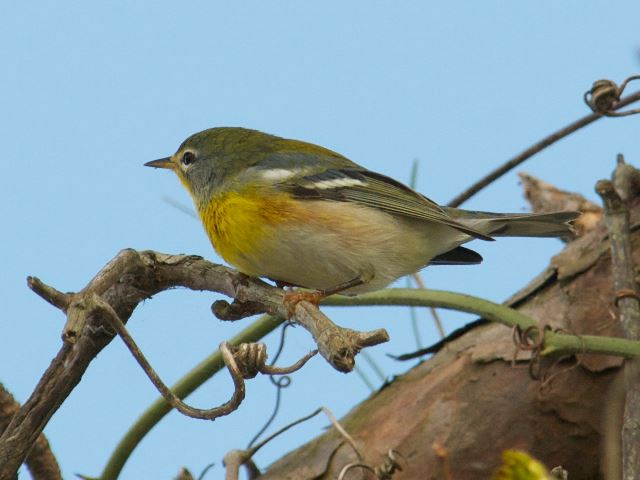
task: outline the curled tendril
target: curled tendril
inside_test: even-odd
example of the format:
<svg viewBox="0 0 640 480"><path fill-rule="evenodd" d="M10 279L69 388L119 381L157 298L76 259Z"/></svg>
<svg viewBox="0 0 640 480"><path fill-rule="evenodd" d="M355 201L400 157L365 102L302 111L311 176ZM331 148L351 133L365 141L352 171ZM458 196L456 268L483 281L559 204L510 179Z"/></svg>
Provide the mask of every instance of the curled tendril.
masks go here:
<svg viewBox="0 0 640 480"><path fill-rule="evenodd" d="M363 462L355 462L347 464L342 468L338 478L338 480L343 480L346 478L346 474L352 469L359 468L366 470L374 474L377 480L391 480L396 473L403 470L402 464L399 461L400 457L405 463L406 460L399 452L391 448L387 453L387 455L380 466L375 467Z"/></svg>
<svg viewBox="0 0 640 480"><path fill-rule="evenodd" d="M617 117L630 115L640 113L640 109L633 109L620 112L614 111L619 102L623 92L627 85L630 81L640 79L640 75L635 75L627 78L618 86L613 80L603 79L595 81L590 89L584 94L583 98L586 104L595 112L607 116L612 116Z"/></svg>
<svg viewBox="0 0 640 480"><path fill-rule="evenodd" d="M283 375L295 372L304 366L309 359L318 353L317 349L308 353L294 364L288 367L276 367L272 365L266 365L268 355L265 343L243 343L237 346L231 346L230 348L244 379L254 378L259 373L270 375Z"/></svg>

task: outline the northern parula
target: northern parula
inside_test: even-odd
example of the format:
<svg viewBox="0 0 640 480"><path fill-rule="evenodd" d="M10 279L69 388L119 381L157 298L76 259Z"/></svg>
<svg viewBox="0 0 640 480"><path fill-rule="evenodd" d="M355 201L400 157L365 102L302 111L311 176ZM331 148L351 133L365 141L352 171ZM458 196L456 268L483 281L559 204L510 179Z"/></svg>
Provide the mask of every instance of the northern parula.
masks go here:
<svg viewBox="0 0 640 480"><path fill-rule="evenodd" d="M432 264L478 264L483 259L479 254L460 245L474 239L492 240L496 236L555 237L570 234L570 223L580 212L561 212L545 214L503 214L469 211L441 206L400 182L384 175L373 172L326 148L297 140L287 139L248 129L225 127L205 130L188 137L172 156L148 162L146 166L173 170L190 193L210 240L221 257L247 275L272 279L280 283L329 292L355 294L381 289L397 279Z"/></svg>

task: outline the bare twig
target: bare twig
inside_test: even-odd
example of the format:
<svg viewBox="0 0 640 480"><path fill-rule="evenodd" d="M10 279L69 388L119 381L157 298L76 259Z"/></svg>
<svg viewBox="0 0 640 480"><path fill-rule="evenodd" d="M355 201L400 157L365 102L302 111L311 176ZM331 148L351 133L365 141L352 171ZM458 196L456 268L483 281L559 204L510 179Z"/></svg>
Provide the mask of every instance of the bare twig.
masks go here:
<svg viewBox="0 0 640 480"><path fill-rule="evenodd" d="M59 291L52 287L45 284L35 277L28 277L27 281L29 288L49 303L65 312L66 312L70 302L70 296Z"/></svg>
<svg viewBox="0 0 640 480"><path fill-rule="evenodd" d="M117 315L109 305L99 299L96 294L94 299L101 307L105 309L110 326L114 328L150 380L169 404L181 413L192 418L211 420L230 414L239 407L245 396L245 386L242 374L238 366L227 342L222 342L219 347L225 364L232 378L234 385L234 393L229 401L220 406L209 409L200 409L192 407L185 403L166 386L147 360Z"/></svg>
<svg viewBox="0 0 640 480"><path fill-rule="evenodd" d="M349 444L356 454L359 460L362 461L363 457L357 446L355 441L342 426L333 414L329 408L325 407L321 407L321 409L329 419L333 425L340 434L345 440Z"/></svg>
<svg viewBox="0 0 640 480"><path fill-rule="evenodd" d="M613 181L601 180L596 184L596 191L602 197L605 209L605 217L609 231L611 250L613 282L616 304L619 310L620 321L627 338L633 340L640 339L640 298L635 280L634 269L629 236L629 211L615 189ZM626 396L622 431L623 479L628 480L637 478L640 474L640 426L637 421L640 416L640 364L637 359L626 360L624 372ZM625 174L629 170L621 168L625 162L619 157L619 165L613 177ZM625 197L630 199L631 193L626 191ZM621 181L617 184L631 184Z"/></svg>
<svg viewBox="0 0 640 480"><path fill-rule="evenodd" d="M448 205L452 207L457 207L497 179L534 155L565 137L603 117L601 113L593 113L584 117L549 135L495 169L472 185L449 202ZM640 90L627 96L613 106L614 111L640 100Z"/></svg>
<svg viewBox="0 0 640 480"><path fill-rule="evenodd" d="M295 315L296 321L306 328L312 335L317 344L320 354L336 369L343 372L348 372L352 370L355 362L355 356L362 348L379 344L389 340L388 333L383 329L367 332L360 332L336 326L325 315L318 315L318 309L307 301L299 301L295 307Z"/></svg>

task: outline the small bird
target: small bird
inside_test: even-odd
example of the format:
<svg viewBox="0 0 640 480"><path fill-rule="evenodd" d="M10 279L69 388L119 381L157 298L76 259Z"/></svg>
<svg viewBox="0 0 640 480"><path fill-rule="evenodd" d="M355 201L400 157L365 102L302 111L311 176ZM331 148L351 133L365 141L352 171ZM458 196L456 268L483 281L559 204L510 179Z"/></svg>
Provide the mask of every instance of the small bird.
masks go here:
<svg viewBox="0 0 640 480"><path fill-rule="evenodd" d="M339 293L351 295L382 289L400 277L416 272L428 265L459 264L480 264L482 256L461 245L474 239L491 240L496 236L559 237L570 235L570 222L579 216L579 212L560 212L545 214L504 214L470 211L441 206L397 180L371 171L324 147L243 128L223 127L204 130L187 138L172 156L148 162L146 166L173 170L190 193L208 236L221 257L247 275L272 279L279 285L299 286L319 291L323 294Z"/></svg>

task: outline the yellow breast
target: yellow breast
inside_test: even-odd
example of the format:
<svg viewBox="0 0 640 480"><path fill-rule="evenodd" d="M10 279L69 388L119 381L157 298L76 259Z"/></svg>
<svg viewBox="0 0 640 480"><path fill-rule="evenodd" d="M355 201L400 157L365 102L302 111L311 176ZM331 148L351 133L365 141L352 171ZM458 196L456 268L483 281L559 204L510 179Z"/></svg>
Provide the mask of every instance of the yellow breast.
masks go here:
<svg viewBox="0 0 640 480"><path fill-rule="evenodd" d="M267 242L272 241L278 224L291 219L292 212L291 201L286 194L265 194L260 191L245 191L243 192L224 192L214 197L207 206L199 210L204 227L214 247L221 257L231 264L236 266L249 275L257 275L261 273L252 271L252 264L245 259L260 255L261 247Z"/></svg>

